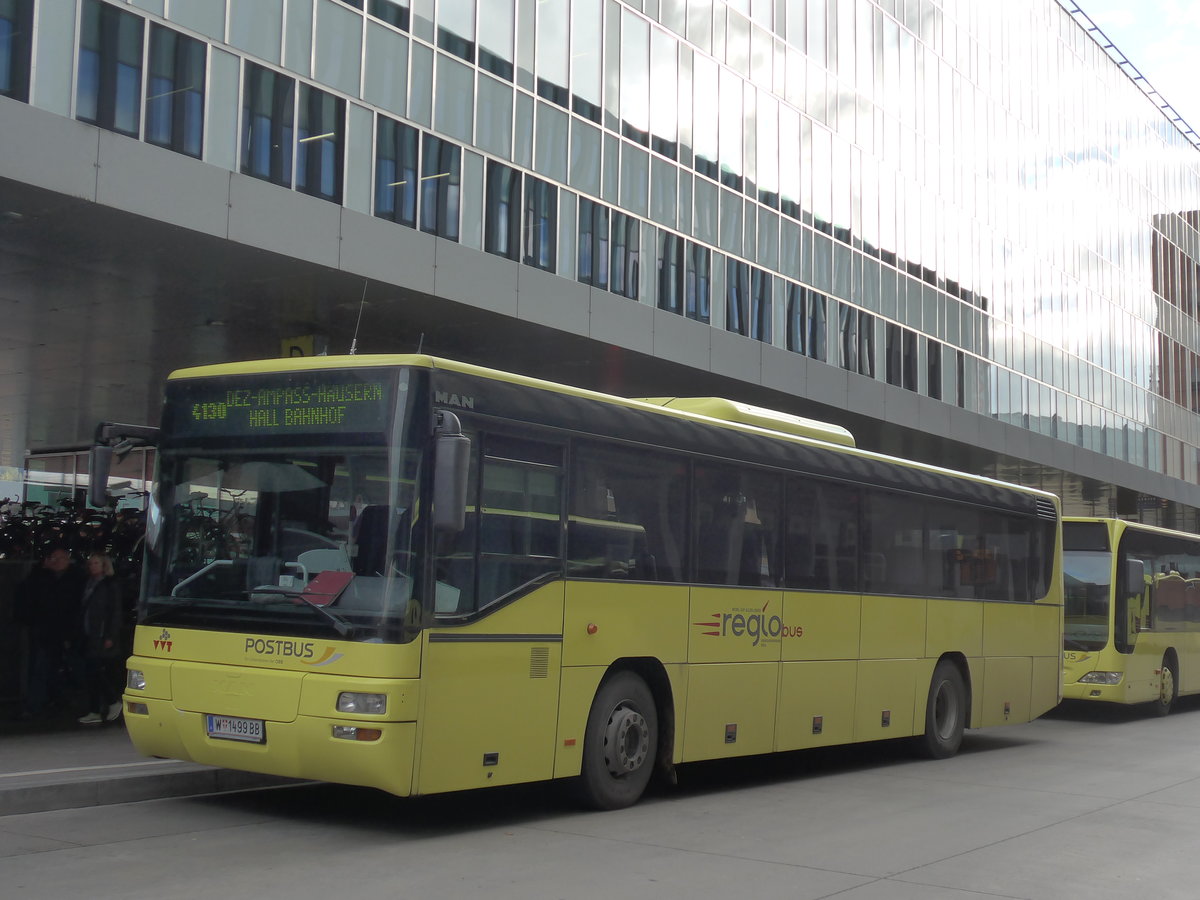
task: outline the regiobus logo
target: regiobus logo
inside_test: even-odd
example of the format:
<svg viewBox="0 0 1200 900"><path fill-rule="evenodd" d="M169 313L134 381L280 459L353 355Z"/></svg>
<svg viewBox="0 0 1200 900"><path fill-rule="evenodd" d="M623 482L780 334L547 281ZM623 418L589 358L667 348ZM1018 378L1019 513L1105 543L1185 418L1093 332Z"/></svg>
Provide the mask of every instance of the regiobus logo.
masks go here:
<svg viewBox="0 0 1200 900"><path fill-rule="evenodd" d="M728 612L718 612L711 614L710 620L691 623L696 627L703 629L700 633L704 636L750 638L752 646L757 646L761 643L776 643L785 638L803 637L803 626L787 626L780 615L768 613L769 601L760 609L748 608L735 608Z"/></svg>

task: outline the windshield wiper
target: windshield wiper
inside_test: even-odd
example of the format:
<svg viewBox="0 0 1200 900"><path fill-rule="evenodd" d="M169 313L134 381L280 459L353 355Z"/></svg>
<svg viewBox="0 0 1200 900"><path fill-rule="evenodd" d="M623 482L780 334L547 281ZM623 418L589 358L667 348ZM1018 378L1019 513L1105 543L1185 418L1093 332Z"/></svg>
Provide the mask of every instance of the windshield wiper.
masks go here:
<svg viewBox="0 0 1200 900"><path fill-rule="evenodd" d="M329 610L313 601L301 591L276 586L266 585L244 593L254 602L256 595L267 595L285 597L292 600L297 600L327 619L333 626L339 635L351 639L356 627Z"/></svg>

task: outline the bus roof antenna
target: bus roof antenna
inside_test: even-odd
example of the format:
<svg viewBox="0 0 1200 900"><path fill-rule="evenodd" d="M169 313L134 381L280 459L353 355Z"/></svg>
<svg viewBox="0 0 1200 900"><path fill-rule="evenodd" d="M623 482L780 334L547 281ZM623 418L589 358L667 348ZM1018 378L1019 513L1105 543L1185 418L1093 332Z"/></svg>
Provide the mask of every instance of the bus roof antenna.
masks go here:
<svg viewBox="0 0 1200 900"><path fill-rule="evenodd" d="M365 296L367 288L367 281L364 279L364 285L360 302L360 307L356 324L355 330L349 352L349 355L355 355L357 351L357 337L361 323L362 314L365 303Z"/></svg>

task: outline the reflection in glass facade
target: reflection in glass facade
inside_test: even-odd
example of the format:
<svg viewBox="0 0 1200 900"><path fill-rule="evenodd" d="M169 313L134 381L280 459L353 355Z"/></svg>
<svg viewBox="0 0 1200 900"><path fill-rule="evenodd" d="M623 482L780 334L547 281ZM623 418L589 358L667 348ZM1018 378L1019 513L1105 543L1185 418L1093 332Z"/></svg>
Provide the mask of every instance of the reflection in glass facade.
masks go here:
<svg viewBox="0 0 1200 900"><path fill-rule="evenodd" d="M203 54L178 55L186 38L163 42L172 17L98 0L81 0L72 113L78 118L189 153L210 153L199 137L216 121L240 139L236 169L351 206L344 172L369 172L360 212L464 242L484 250L716 328L778 348L848 379L871 379L890 397L915 395L1058 442L1066 459L1079 450L1194 485L1200 472L1200 158L1191 138L1171 122L1064 2L981 3L976 0L420 0L332 0L282 5L286 66L209 38L240 61L239 107L227 109L212 96ZM32 5L0 1L0 92L27 99L28 47L20 41ZM1103 486L1066 498L1075 512L1159 515ZM390 71L371 56L407 49L407 82L397 94L370 90L367 72ZM336 85L322 84L316 73L353 71ZM349 24L351 33L316 38L315 30ZM173 90L185 93L172 109L159 101ZM1193 511L1164 525L1195 526ZM144 91L142 41L151 37ZM389 95L386 110L364 99Z"/></svg>

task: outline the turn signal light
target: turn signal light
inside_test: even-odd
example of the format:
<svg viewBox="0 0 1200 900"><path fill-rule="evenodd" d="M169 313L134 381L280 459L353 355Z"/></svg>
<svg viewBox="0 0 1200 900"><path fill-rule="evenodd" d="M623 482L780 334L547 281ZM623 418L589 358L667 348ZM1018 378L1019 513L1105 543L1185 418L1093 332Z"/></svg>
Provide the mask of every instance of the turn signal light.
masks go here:
<svg viewBox="0 0 1200 900"><path fill-rule="evenodd" d="M374 741L379 740L382 734L381 729L373 728L364 728L353 726L334 725L332 728L332 734L334 738L356 741Z"/></svg>

